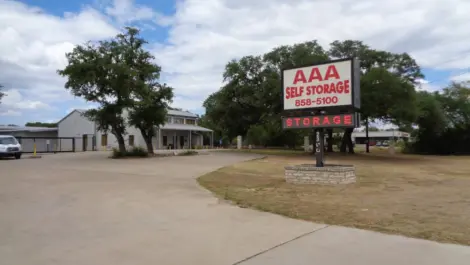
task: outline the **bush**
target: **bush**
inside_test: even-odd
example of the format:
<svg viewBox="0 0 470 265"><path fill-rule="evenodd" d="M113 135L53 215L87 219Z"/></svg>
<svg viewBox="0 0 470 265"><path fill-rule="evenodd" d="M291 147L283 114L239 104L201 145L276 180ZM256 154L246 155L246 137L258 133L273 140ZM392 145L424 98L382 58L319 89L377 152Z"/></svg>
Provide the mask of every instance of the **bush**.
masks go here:
<svg viewBox="0 0 470 265"><path fill-rule="evenodd" d="M400 148L400 151L405 154L411 154L415 153L415 150L413 146L413 143L410 142L400 141L398 143L397 141L397 146L401 147Z"/></svg>
<svg viewBox="0 0 470 265"><path fill-rule="evenodd" d="M187 150L189 151L185 151L178 154L178 156L186 156L197 155L198 153L197 151Z"/></svg>
<svg viewBox="0 0 470 265"><path fill-rule="evenodd" d="M127 151L124 153L120 152L119 149L115 148L113 148L112 153L112 158L116 158L133 157L148 157L149 155L146 149L142 147L133 147L129 150L125 150Z"/></svg>
<svg viewBox="0 0 470 265"><path fill-rule="evenodd" d="M121 158L125 156L126 155L125 153L123 154L124 153L120 152L118 148L113 148L112 151L112 158Z"/></svg>
<svg viewBox="0 0 470 265"><path fill-rule="evenodd" d="M149 155L147 149L146 149L142 147L136 146L138 147L133 147L131 150L127 151L127 156L138 157L147 157Z"/></svg>

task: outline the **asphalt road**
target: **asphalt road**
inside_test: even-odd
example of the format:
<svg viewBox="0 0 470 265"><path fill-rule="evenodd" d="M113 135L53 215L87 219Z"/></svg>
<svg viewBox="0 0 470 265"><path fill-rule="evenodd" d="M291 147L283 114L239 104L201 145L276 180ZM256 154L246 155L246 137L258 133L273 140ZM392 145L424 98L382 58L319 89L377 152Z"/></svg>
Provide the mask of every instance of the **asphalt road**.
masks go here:
<svg viewBox="0 0 470 265"><path fill-rule="evenodd" d="M43 265L59 264L64 265L105 264L121 265L190 264L213 265L234 264L319 264L323 265L344 264L394 264L421 264L432 265L467 264L470 259L470 248L382 234L366 231L305 222L247 209L242 209L219 200L196 183L197 176L224 166L257 157L246 154L215 153L208 155L131 160L110 160L102 151L70 154L48 155L40 159L0 160L0 264Z"/></svg>

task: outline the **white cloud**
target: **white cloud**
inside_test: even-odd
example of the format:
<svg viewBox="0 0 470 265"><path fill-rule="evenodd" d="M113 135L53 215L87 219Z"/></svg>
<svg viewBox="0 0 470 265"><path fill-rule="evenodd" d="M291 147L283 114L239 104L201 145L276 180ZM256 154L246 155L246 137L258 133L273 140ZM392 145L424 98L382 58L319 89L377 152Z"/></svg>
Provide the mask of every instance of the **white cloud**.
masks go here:
<svg viewBox="0 0 470 265"><path fill-rule="evenodd" d="M450 79L453 81L458 82L466 81L470 81L470 72L465 72L467 73L464 73L452 76Z"/></svg>
<svg viewBox="0 0 470 265"><path fill-rule="evenodd" d="M422 91L426 91L431 92L438 91L443 87L441 86L424 79L420 79L416 81L418 81L418 85L416 87L417 90Z"/></svg>
<svg viewBox="0 0 470 265"><path fill-rule="evenodd" d="M19 110L36 109L49 109L52 107L47 104L43 102L36 100L29 100L24 98L23 93L19 91L21 90L15 89L12 89L5 91L5 95L3 99L2 100L2 105L0 105L0 108L15 109Z"/></svg>
<svg viewBox="0 0 470 265"><path fill-rule="evenodd" d="M0 61L0 83L7 89L8 96L4 98L1 107L4 111L9 108L7 113L17 113L14 109L34 109L45 108L55 102L63 102L73 98L64 88L64 79L57 75L56 70L63 68L66 64L65 53L71 51L75 45L91 40L97 40L113 36L118 32L108 21L109 19L95 9L87 7L76 13L68 13L62 18L47 14L46 11L17 2L11 1L0 1Z"/></svg>
<svg viewBox="0 0 470 265"><path fill-rule="evenodd" d="M2 111L0 108L0 116L21 116L21 112L12 110L8 110Z"/></svg>
<svg viewBox="0 0 470 265"><path fill-rule="evenodd" d="M105 7L105 11L108 15L113 17L120 23L128 23L136 21L149 20L157 20L157 13L152 9L146 6L136 5L133 0L113 0L110 7Z"/></svg>
<svg viewBox="0 0 470 265"><path fill-rule="evenodd" d="M165 16L147 6L137 5L131 0L100 0L104 4L97 8L85 7L78 12L65 14L61 17L50 15L45 11L14 1L0 1L0 76L0 83L5 85L7 89L20 88L24 104L36 101L51 105L73 98L63 88L64 80L56 74L56 70L65 66L64 53L70 51L77 44L90 40L99 40L114 36L118 31L115 22L119 25L133 23L146 27L147 23L169 26L168 39L164 42L152 44L152 49L163 68L165 81L177 90L174 106L197 110L205 98L220 87L225 64L230 60L246 55L261 54L277 46L317 39L325 47L334 40L354 39L361 40L375 48L399 52L410 52L422 67L453 70L467 67L470 60L470 36L467 29L470 19L466 11L470 9L470 0L449 0L444 5L442 0L402 0L388 1L366 0L289 0L177 0L176 13L172 16ZM431 91L439 88L434 84L423 81L420 88Z"/></svg>
<svg viewBox="0 0 470 265"><path fill-rule="evenodd" d="M464 10L470 10L470 2L465 0L450 0L444 6L441 0L397 0L393 1L357 0L316 1L298 0L285 1L277 0L237 0L188 0L178 2L176 13L173 17L167 45L156 46L154 51L164 71L171 74L167 82L177 88L177 92L189 96L202 95L206 96L220 87L225 64L231 59L246 55L261 54L277 46L316 39L325 47L334 40L355 39L362 40L373 47L398 52L410 52L424 68L460 68L468 66L470 59L470 37L466 28L470 22L470 18ZM437 89L431 84L422 84L422 89L431 90Z"/></svg>

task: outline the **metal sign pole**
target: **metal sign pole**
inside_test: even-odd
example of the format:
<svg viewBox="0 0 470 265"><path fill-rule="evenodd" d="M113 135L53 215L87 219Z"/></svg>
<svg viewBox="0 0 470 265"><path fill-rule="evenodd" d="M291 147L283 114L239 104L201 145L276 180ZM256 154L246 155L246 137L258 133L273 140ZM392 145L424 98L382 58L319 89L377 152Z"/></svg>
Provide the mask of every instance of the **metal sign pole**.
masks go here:
<svg viewBox="0 0 470 265"><path fill-rule="evenodd" d="M322 127L321 129L317 129L315 134L316 140L316 144L315 148L316 148L315 152L316 156L316 167L323 167L324 165L324 130Z"/></svg>

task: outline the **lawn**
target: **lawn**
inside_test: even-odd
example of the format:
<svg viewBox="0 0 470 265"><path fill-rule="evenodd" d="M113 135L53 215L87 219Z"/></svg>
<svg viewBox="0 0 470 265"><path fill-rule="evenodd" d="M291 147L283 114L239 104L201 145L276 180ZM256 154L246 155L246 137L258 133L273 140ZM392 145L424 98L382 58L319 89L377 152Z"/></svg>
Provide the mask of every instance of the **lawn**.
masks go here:
<svg viewBox="0 0 470 265"><path fill-rule="evenodd" d="M222 198L230 200L243 207L248 207L320 223L353 227L437 241L470 245L470 157L446 157L379 154L333 155L327 158L327 163L355 164L358 179L356 184L334 186L302 185L287 184L284 180L284 166L305 163L313 163L313 158L303 155L295 156L291 152L289 156L269 155L264 159L250 161L223 168L198 178L199 183Z"/></svg>

